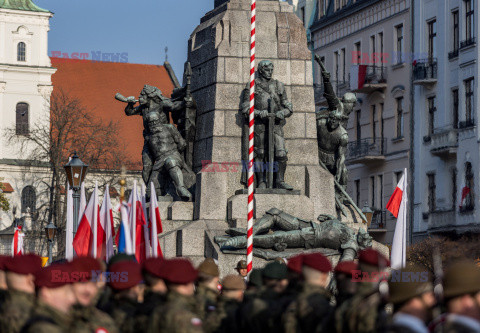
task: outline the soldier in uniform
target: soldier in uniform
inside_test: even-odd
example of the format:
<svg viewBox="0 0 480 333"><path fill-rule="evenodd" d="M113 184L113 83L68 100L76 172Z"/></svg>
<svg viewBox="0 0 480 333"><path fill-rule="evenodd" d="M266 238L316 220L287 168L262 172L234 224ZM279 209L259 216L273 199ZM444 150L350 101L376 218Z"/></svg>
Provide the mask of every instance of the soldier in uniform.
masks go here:
<svg viewBox="0 0 480 333"><path fill-rule="evenodd" d="M356 295L349 300L344 302L346 311L344 313L336 314L336 317L343 318L344 324L342 332L357 333L372 333L377 331L377 326L381 324L379 319L383 318L379 310L382 300L378 287L380 282L378 277L379 272L383 272L390 265L389 260L380 253L372 248L369 248L359 252L359 268L362 273L359 277L363 279L358 284ZM380 311L385 311L381 307ZM376 280L373 276L377 276Z"/></svg>
<svg viewBox="0 0 480 333"><path fill-rule="evenodd" d="M194 283L198 275L198 273L188 259L176 258L167 261L165 267L166 274L165 279L168 289L167 302L163 305L156 308L151 315L149 325L147 332L156 333L177 333L175 332L190 333L203 332L202 325L202 321L198 313L196 313L197 308L194 296Z"/></svg>
<svg viewBox="0 0 480 333"><path fill-rule="evenodd" d="M77 257L71 262L74 268L74 272L78 274L79 279L72 284L73 291L76 298L76 303L72 308L71 314L72 318L72 324L71 331L77 333L86 332L95 332L100 329L103 329L105 333L114 333L119 331L112 318L107 314L95 307L95 302L99 292L97 280L102 278L103 272L100 262L92 257Z"/></svg>
<svg viewBox="0 0 480 333"><path fill-rule="evenodd" d="M146 332L148 328L148 324L149 318L154 309L162 305L166 302L167 288L166 284L164 280L167 273L165 269L166 265L166 260L162 258L148 258L143 265L143 275L146 287L144 299L143 303L138 306L135 316L135 324L136 332Z"/></svg>
<svg viewBox="0 0 480 333"><path fill-rule="evenodd" d="M243 300L245 288L245 284L242 278L237 275L228 275L222 281L222 289L218 304L214 312L208 313L207 317L204 324L204 331L210 333L232 333L239 332L239 325L240 319L238 310Z"/></svg>
<svg viewBox="0 0 480 333"><path fill-rule="evenodd" d="M5 262L10 257L6 256L0 255L0 310L4 302L8 293L8 288L6 282Z"/></svg>
<svg viewBox="0 0 480 333"><path fill-rule="evenodd" d="M467 261L460 261L449 266L446 271L444 279L444 296L447 312L443 326L437 327L443 329L438 331L447 333L462 332L480 332L480 304L478 301L478 295L480 291L480 270L473 262Z"/></svg>
<svg viewBox="0 0 480 333"><path fill-rule="evenodd" d="M35 276L35 286L37 290L38 299L30 318L22 329L22 332L31 333L61 333L68 332L71 324L71 319L69 313L76 300L72 287L72 283L74 280L74 269L72 263L60 263L53 264L38 271Z"/></svg>
<svg viewBox="0 0 480 333"><path fill-rule="evenodd" d="M306 332L331 332L331 320L333 313L333 309L330 303L330 296L326 288L329 281L329 274L332 269L331 263L325 256L320 253L312 253L303 255L302 265L302 271L304 279L304 284L303 289L294 302L290 304L287 310L283 316L284 331L287 333Z"/></svg>
<svg viewBox="0 0 480 333"><path fill-rule="evenodd" d="M215 310L217 303L217 299L219 295L219 276L220 274L219 269L212 258L207 258L197 267L198 275L197 282L197 286L195 294L196 301L198 306L198 312L201 316L202 320L205 319L207 314Z"/></svg>
<svg viewBox="0 0 480 333"><path fill-rule="evenodd" d="M8 292L5 301L0 310L0 332L10 333L19 332L30 316L35 304L35 273L41 269L41 258L33 254L29 254L6 258L4 265L6 283L8 287Z"/></svg>
<svg viewBox="0 0 480 333"><path fill-rule="evenodd" d="M336 293L335 297L336 303L337 308L341 306L344 302L352 297L356 293L357 287L357 283L352 280L353 272L358 270L358 266L355 262L351 261L340 261L336 266L334 270L334 277Z"/></svg>
<svg viewBox="0 0 480 333"><path fill-rule="evenodd" d="M285 143L283 127L286 123L286 119L292 115L293 111L292 104L288 101L285 89L284 84L279 81L272 78L274 66L272 62L268 60L261 60L258 65L258 77L255 81L256 88L255 91L255 128L254 147L255 163L258 167L255 171L256 183L256 188L266 188L266 182L265 173L262 167L268 162L268 150L273 148L268 146L268 127L268 120L271 116L274 122L273 135L273 142L274 162L278 164L278 169L275 187L280 189L293 190L293 187L284 182L284 177L288 158ZM250 105L249 93L250 85L247 84L243 96L243 113L246 119L246 124L248 124ZM244 133L244 140L248 140L248 133ZM244 147L244 155L246 155L246 146ZM246 162L246 156L242 158Z"/></svg>
<svg viewBox="0 0 480 333"><path fill-rule="evenodd" d="M393 333L424 333L428 332L427 324L432 320L432 310L436 302L430 277L426 269L412 265L407 266L407 267L393 273L391 280L389 282L389 290L390 296L389 300L393 305L394 314L388 332ZM418 276L408 281L403 280L403 277L413 277L414 275Z"/></svg>
<svg viewBox="0 0 480 333"><path fill-rule="evenodd" d="M248 274L248 270L247 263L245 260L240 260L235 268L235 269L242 278L246 281L247 281Z"/></svg>
<svg viewBox="0 0 480 333"><path fill-rule="evenodd" d="M112 290L113 294L103 310L112 317L115 322L122 332L135 332L134 321L134 317L138 304L138 300L141 296L141 287L138 285L142 282L141 266L135 261L120 261L111 265L109 269L109 279L108 283Z"/></svg>

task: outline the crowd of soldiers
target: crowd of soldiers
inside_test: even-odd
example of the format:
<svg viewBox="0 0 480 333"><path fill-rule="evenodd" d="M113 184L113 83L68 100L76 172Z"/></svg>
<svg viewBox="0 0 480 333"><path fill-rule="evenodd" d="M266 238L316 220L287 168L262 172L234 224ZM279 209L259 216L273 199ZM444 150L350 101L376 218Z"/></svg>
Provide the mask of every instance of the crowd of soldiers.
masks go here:
<svg viewBox="0 0 480 333"><path fill-rule="evenodd" d="M334 268L329 259L320 253L309 253L296 256L286 261L279 259L266 264L262 269L256 268L247 275L246 261L240 261L236 267L238 273L220 278L219 268L213 259L207 258L196 269L188 259L180 258L167 259L149 258L141 266L132 255L116 254L107 264L90 257L75 258L72 262L61 261L42 268L40 258L32 254L0 258L0 332L70 332L247 332L338 332L480 332L480 270L473 262L461 261L446 268L442 284L433 285L431 274L421 266L409 265L399 271L390 270L388 259L373 248L360 251L357 261L341 261ZM436 289L443 286L443 293Z"/></svg>

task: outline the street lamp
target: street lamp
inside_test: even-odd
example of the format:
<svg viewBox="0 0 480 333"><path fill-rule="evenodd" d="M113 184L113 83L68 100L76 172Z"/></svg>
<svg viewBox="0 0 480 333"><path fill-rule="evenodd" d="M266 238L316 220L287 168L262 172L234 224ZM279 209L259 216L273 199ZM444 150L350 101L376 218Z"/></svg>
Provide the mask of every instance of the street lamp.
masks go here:
<svg viewBox="0 0 480 333"><path fill-rule="evenodd" d="M363 209L362 207L362 212L365 216L367 220L366 222L368 227L370 226L373 217L373 213L374 213L370 207L369 207L367 202L365 202Z"/></svg>
<svg viewBox="0 0 480 333"><path fill-rule="evenodd" d="M56 229L55 225L51 222L45 227L45 233L49 244L48 253L48 264L51 264L52 262L53 245L53 241L55 237L57 227Z"/></svg>
<svg viewBox="0 0 480 333"><path fill-rule="evenodd" d="M68 163L64 166L68 182L70 187L73 191L72 195L73 199L74 208L73 221L73 231L75 235L78 227L79 210L80 192L81 185L85 178L87 172L88 166L80 160L75 151L73 156Z"/></svg>

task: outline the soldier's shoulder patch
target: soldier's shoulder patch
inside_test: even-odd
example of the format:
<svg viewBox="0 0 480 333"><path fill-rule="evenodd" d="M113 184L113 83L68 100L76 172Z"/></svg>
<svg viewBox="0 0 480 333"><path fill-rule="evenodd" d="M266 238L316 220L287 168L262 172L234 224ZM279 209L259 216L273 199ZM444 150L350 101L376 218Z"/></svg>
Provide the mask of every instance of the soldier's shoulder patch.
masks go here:
<svg viewBox="0 0 480 333"><path fill-rule="evenodd" d="M201 326L202 324L202 320L199 318L194 317L194 318L191 319L191 321L192 325L197 326Z"/></svg>
<svg viewBox="0 0 480 333"><path fill-rule="evenodd" d="M97 328L95 331L95 333L108 333L108 330L104 328L100 327L101 328Z"/></svg>

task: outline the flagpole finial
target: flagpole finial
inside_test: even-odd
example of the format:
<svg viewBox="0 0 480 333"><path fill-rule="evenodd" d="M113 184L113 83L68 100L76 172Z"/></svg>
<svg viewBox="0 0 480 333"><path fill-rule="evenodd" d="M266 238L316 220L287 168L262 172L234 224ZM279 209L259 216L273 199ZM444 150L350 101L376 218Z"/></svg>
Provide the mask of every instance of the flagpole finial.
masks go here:
<svg viewBox="0 0 480 333"><path fill-rule="evenodd" d="M122 164L120 178L119 182L120 188L120 200L121 202L124 201L125 188L126 182L125 178L126 174L126 167L123 165Z"/></svg>

